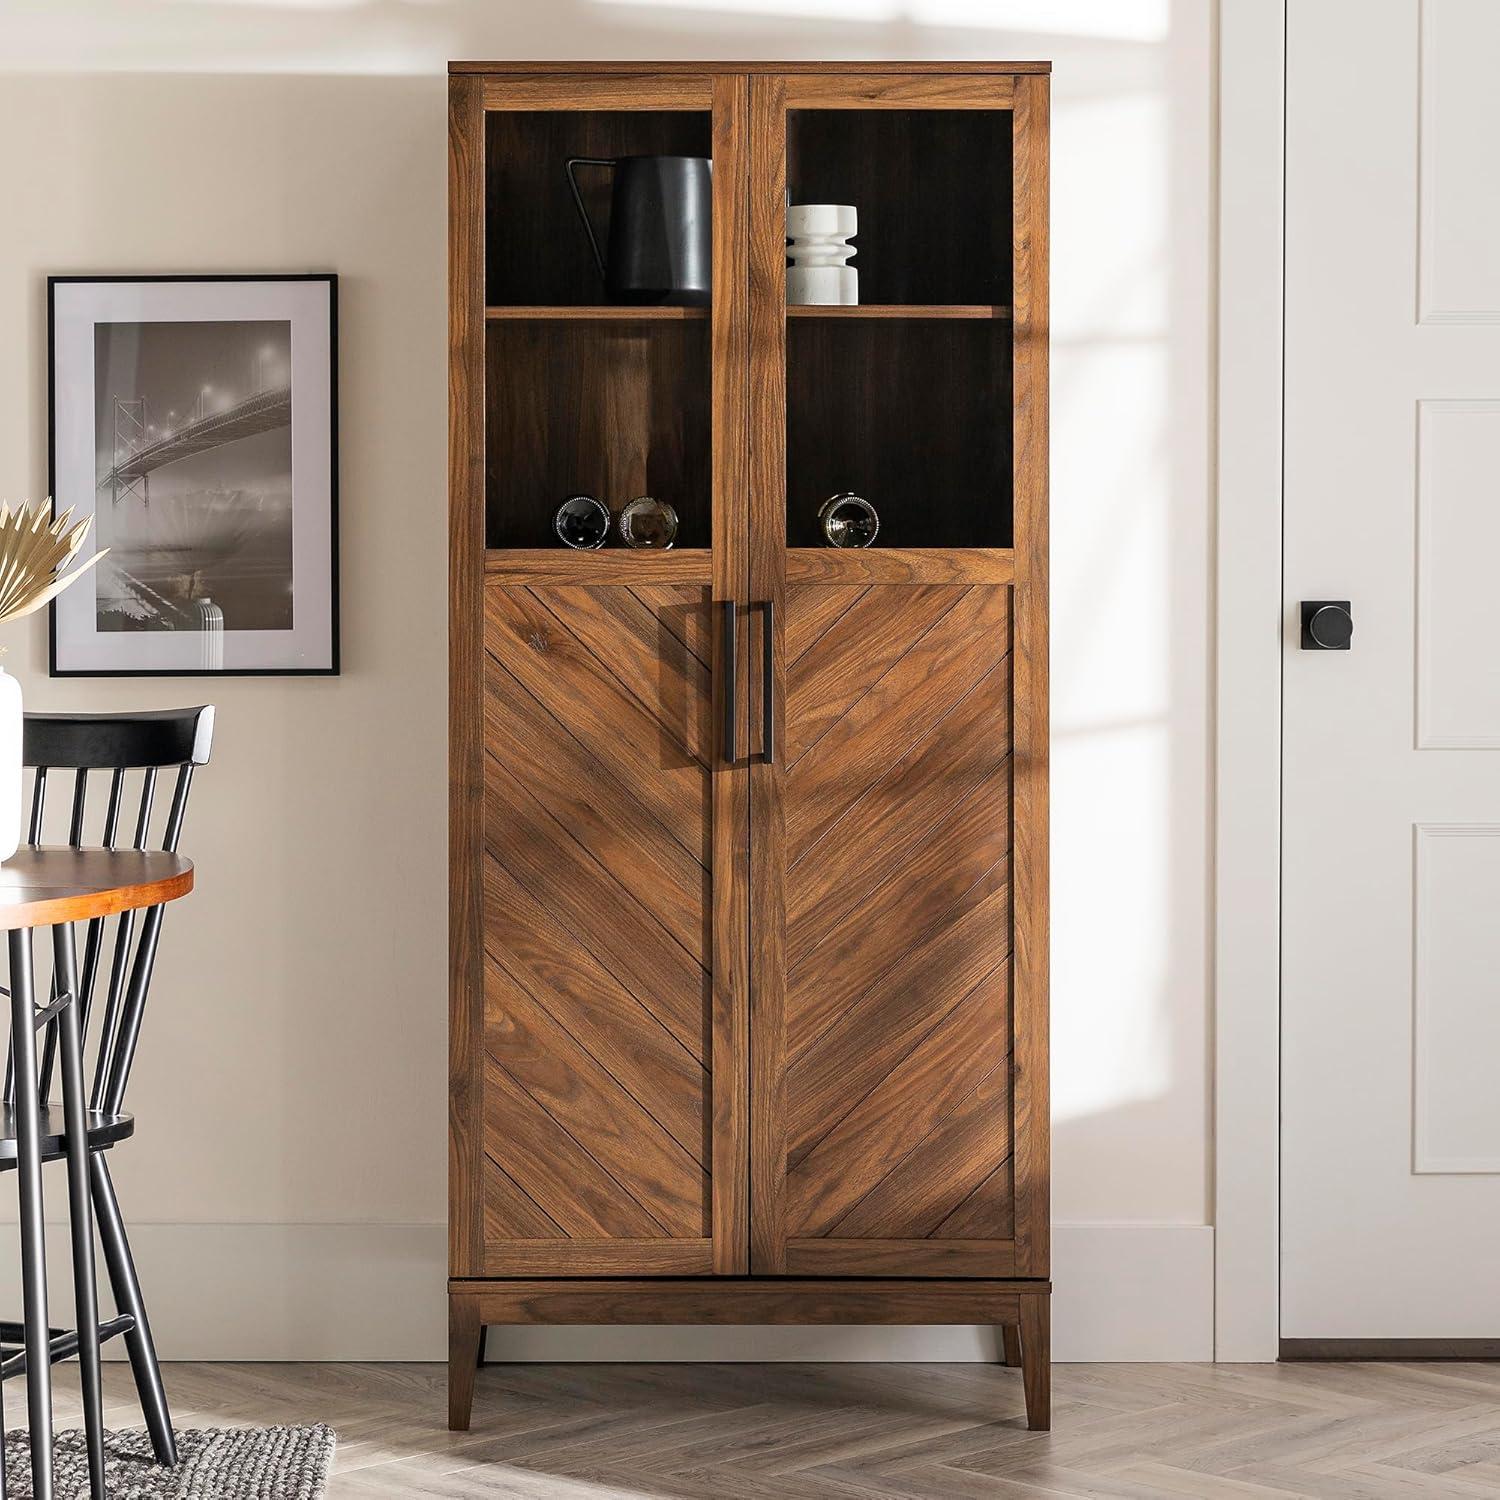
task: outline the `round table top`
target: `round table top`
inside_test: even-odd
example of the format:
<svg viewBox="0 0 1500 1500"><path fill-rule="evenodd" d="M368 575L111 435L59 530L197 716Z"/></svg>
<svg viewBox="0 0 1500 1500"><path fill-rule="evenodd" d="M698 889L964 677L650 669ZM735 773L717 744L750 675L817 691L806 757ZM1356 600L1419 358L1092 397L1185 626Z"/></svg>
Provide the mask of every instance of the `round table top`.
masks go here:
<svg viewBox="0 0 1500 1500"><path fill-rule="evenodd" d="M45 846L22 848L0 866L0 930L22 929L104 916L174 900L193 889L193 863L178 855L152 851L79 849Z"/></svg>

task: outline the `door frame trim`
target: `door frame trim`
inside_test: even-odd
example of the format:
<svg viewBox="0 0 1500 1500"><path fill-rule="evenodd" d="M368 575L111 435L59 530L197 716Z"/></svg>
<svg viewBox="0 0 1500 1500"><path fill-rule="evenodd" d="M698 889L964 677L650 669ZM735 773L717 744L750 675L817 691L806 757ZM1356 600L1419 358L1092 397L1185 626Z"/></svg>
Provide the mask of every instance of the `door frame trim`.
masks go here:
<svg viewBox="0 0 1500 1500"><path fill-rule="evenodd" d="M1283 622L1283 421L1286 0L1220 0L1218 24L1218 276L1214 975L1214 1086L1215 1358L1220 1361L1275 1361L1278 1356L1279 1316L1281 741Z"/></svg>

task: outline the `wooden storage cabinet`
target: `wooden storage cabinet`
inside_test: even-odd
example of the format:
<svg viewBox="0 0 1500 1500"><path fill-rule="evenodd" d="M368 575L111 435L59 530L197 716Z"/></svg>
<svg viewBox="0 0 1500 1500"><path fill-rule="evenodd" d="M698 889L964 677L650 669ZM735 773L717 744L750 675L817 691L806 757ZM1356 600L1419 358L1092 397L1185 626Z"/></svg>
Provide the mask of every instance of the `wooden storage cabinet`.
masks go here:
<svg viewBox="0 0 1500 1500"><path fill-rule="evenodd" d="M452 68L450 129L451 895L450 1421L467 1426L482 1328L514 1322L993 1322L1023 1370L1030 1425L1048 1425L1046 442L1047 65L457 65ZM712 293L707 308L608 304L562 172L569 156L712 155ZM789 200L855 203L860 306L786 307L784 207ZM579 490L619 507L642 492L670 501L681 521L673 550L569 552L551 533L555 506ZM875 501L882 528L866 550L820 547L818 504L843 489ZM608 194L587 186L587 205L607 219Z"/></svg>

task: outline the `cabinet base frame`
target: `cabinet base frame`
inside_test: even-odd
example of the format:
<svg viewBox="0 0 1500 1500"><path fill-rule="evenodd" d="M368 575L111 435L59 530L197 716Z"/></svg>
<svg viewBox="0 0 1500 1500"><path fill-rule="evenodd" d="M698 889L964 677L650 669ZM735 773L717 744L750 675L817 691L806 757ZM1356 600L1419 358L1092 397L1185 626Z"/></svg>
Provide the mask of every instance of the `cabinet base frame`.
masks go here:
<svg viewBox="0 0 1500 1500"><path fill-rule="evenodd" d="M841 1324L883 1325L990 1324L1004 1329L1005 1363L1021 1365L1028 1427L1036 1431L1050 1428L1050 1281L1014 1279L983 1280L738 1278L451 1279L449 1283L449 1427L457 1432L469 1428L476 1373L486 1327L494 1325Z"/></svg>

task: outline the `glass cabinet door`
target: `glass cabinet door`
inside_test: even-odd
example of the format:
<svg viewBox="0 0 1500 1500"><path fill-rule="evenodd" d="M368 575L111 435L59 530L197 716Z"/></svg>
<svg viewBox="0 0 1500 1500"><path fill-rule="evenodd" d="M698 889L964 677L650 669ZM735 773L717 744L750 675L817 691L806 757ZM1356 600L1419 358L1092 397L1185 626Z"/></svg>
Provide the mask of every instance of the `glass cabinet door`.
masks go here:
<svg viewBox="0 0 1500 1500"><path fill-rule="evenodd" d="M986 76L931 79L925 95L908 80L888 92L877 79L793 76L784 81L782 108L763 102L767 117L754 136L759 145L770 130L782 145L789 264L780 271L785 345L777 380L783 391L786 537L788 546L1009 547L1012 543L1013 118L1010 80ZM758 177L758 200L774 215L775 190ZM768 263L763 291L774 301Z"/></svg>

